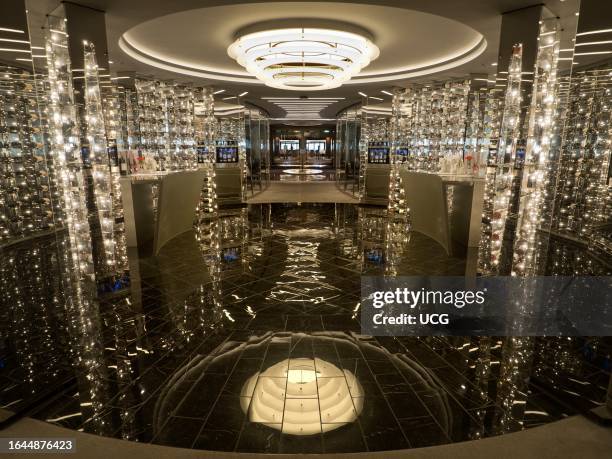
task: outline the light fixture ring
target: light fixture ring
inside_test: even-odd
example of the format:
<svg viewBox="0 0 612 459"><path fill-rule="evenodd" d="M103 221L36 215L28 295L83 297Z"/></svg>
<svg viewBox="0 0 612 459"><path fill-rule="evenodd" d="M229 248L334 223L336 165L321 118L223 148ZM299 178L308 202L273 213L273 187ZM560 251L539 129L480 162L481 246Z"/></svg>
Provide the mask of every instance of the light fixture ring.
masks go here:
<svg viewBox="0 0 612 459"><path fill-rule="evenodd" d="M288 90L320 90L336 88L349 80L378 57L379 49L368 37L356 33L341 30L312 27L293 27L280 29L259 30L239 36L228 48L227 54L268 86Z"/></svg>

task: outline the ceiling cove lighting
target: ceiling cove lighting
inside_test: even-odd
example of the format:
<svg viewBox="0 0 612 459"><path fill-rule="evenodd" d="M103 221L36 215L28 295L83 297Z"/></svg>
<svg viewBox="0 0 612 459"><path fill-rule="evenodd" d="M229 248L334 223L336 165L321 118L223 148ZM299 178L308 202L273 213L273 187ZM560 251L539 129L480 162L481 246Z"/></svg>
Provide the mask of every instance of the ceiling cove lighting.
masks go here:
<svg viewBox="0 0 612 459"><path fill-rule="evenodd" d="M287 28L251 33L240 37L228 47L227 53L248 71L268 86L280 89L293 90L321 90L337 88L357 74L379 55L379 49L368 39L358 34L335 30L312 28Z"/></svg>

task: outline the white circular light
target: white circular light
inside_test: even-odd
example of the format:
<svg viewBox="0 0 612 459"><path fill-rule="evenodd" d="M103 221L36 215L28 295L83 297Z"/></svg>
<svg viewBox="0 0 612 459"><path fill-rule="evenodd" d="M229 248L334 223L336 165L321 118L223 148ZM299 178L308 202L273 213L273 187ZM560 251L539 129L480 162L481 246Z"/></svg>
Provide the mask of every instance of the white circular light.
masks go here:
<svg viewBox="0 0 612 459"><path fill-rule="evenodd" d="M363 409L364 396L362 387L350 371L340 369L334 365L321 359L298 358L281 361L262 372L258 372L246 381L241 392L241 406L244 412L248 414L250 422L257 422L293 435L310 435L333 430L354 421Z"/></svg>
<svg viewBox="0 0 612 459"><path fill-rule="evenodd" d="M238 38L228 49L228 54L251 73L270 87L292 90L320 90L337 88L357 74L379 55L379 49L368 39L355 33L333 30L313 28L290 28L251 33Z"/></svg>

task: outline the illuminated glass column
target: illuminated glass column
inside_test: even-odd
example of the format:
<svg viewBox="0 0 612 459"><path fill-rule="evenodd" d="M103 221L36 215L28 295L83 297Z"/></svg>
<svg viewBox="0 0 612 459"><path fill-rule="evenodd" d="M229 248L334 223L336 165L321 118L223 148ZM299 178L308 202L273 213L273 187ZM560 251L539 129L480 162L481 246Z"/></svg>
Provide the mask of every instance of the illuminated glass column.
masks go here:
<svg viewBox="0 0 612 459"><path fill-rule="evenodd" d="M114 274L116 267L114 232L113 189L111 166L109 161L105 122L102 107L102 101L98 76L98 66L96 61L94 44L84 41L84 81L85 123L84 127L88 144L88 157L82 159L91 165L95 202L102 242L98 249L102 252L97 254L102 260L102 266L100 266L100 275Z"/></svg>
<svg viewBox="0 0 612 459"><path fill-rule="evenodd" d="M193 107L193 122L195 139L196 159L197 167L206 171L206 173L197 210L198 225L203 222L201 221L216 213L217 209L214 162L215 164L215 135L217 127L217 121L214 115L214 100L211 88L195 88L194 93L195 101Z"/></svg>
<svg viewBox="0 0 612 459"><path fill-rule="evenodd" d="M528 128L523 177L521 185L519 211L514 247L512 275L537 275L539 264L536 256L541 253L538 246L542 243L538 235L542 222L542 215L547 214L547 208L553 205L554 198L547 190L549 181L554 179L550 171L551 151L557 100L557 66L560 46L559 39L558 22L556 18L541 20L538 51L534 72L531 105L528 120Z"/></svg>
<svg viewBox="0 0 612 459"><path fill-rule="evenodd" d="M34 58L40 66L45 51L32 51L24 1L16 0L11 2L0 3L0 74L0 245L53 228L54 224L53 212L55 211L53 198L55 177L45 154L46 117L44 112L43 99L39 93L41 79L36 77Z"/></svg>
<svg viewBox="0 0 612 459"><path fill-rule="evenodd" d="M61 222L68 232L69 242L63 255L64 266L65 286L72 294L69 298L75 306L87 308L93 299L95 292L95 279L87 208L83 191L85 187L79 145L79 136L76 109L74 105L71 66L68 52L65 19L49 15L49 27L45 44L48 66L49 90L50 90L49 103L50 154L58 179L58 189L61 206L64 210L64 216Z"/></svg>
<svg viewBox="0 0 612 459"><path fill-rule="evenodd" d="M479 264L484 274L501 275L509 275L512 270L512 260L519 215L519 207L526 147L528 111L532 95L532 77L539 47L540 26L543 18L553 17L543 6L538 5L503 14L500 41L500 48L497 68L496 87L503 87L499 140L491 145L488 161L484 219L488 226L484 228L481 244L490 246L479 253Z"/></svg>
<svg viewBox="0 0 612 459"><path fill-rule="evenodd" d="M405 214L405 205L404 190L399 172L402 167L408 167L408 158L409 154L407 146L410 138L410 133L408 128L412 115L411 104L412 92L408 89L398 89L394 91L392 102L392 116L390 122L390 136L391 144L390 159L391 165L389 185L389 201L388 208L392 217L399 217ZM407 153L403 156L401 152Z"/></svg>

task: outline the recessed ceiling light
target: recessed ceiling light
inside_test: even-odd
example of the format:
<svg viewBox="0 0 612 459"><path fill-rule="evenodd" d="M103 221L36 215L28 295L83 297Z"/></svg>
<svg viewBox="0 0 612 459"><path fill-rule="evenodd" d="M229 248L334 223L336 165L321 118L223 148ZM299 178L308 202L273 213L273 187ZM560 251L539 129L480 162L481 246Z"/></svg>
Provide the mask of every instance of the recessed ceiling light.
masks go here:
<svg viewBox="0 0 612 459"><path fill-rule="evenodd" d="M242 97L248 94L248 91L246 91L241 93L237 96L239 97Z"/></svg>
<svg viewBox="0 0 612 459"><path fill-rule="evenodd" d="M362 92L358 92L359 95L363 97L367 97L366 98L368 97L367 94L366 94Z"/></svg>
<svg viewBox="0 0 612 459"><path fill-rule="evenodd" d="M385 99L377 97L373 96L370 96L371 100L372 99L383 101Z"/></svg>
<svg viewBox="0 0 612 459"><path fill-rule="evenodd" d="M213 95L220 94L226 91L224 90L226 89L222 89L215 91L212 93Z"/></svg>
<svg viewBox="0 0 612 459"><path fill-rule="evenodd" d="M378 57L379 49L368 39L355 33L319 28L287 28L251 33L240 37L228 47L228 54L248 71L268 86L287 90L319 90L337 88L357 74L373 60Z"/></svg>
<svg viewBox="0 0 612 459"><path fill-rule="evenodd" d="M390 92L385 90L381 90L381 93L383 93L390 96L393 96L393 93Z"/></svg>
<svg viewBox="0 0 612 459"><path fill-rule="evenodd" d="M221 100L227 100L237 98L237 96L227 96L229 97L225 97Z"/></svg>
<svg viewBox="0 0 612 459"><path fill-rule="evenodd" d="M495 62L490 65L492 66L497 66L498 64L499 63Z"/></svg>

